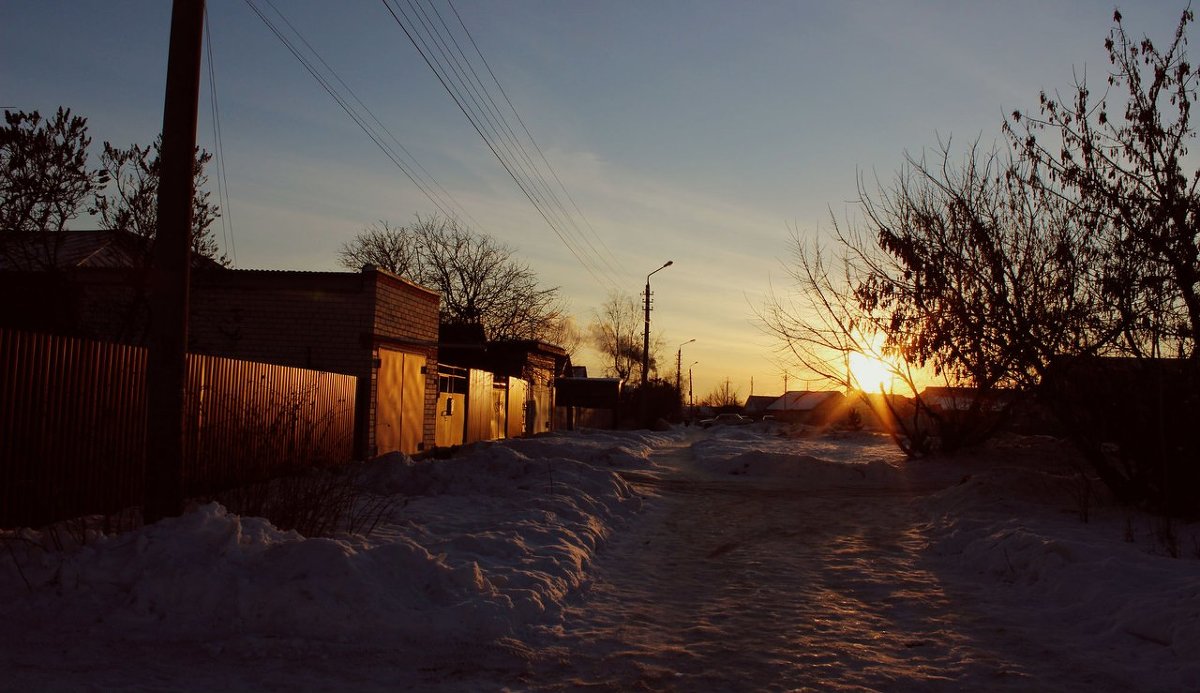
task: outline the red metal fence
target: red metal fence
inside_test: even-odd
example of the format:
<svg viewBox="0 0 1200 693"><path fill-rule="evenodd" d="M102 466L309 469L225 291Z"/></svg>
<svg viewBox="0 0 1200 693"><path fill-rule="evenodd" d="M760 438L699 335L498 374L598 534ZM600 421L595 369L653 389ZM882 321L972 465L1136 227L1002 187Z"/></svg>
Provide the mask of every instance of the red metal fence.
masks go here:
<svg viewBox="0 0 1200 693"><path fill-rule="evenodd" d="M145 453L145 349L128 346L0 329L0 526L33 525L93 513L106 513L141 504ZM355 377L351 376L199 355L189 355L185 429L185 490L192 495L202 495L302 468L350 460L353 442Z"/></svg>

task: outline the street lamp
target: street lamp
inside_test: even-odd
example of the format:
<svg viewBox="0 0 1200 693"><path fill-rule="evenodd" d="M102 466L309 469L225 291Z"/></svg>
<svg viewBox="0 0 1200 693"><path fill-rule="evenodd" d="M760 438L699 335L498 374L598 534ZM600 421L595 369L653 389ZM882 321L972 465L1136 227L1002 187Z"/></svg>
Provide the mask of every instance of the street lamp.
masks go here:
<svg viewBox="0 0 1200 693"><path fill-rule="evenodd" d="M645 400L645 389L648 384L649 346L651 299L650 277L655 273L672 265L674 261L668 260L667 262L647 275L645 287L644 306L644 312L645 320L641 378L642 396L643 403Z"/></svg>
<svg viewBox="0 0 1200 693"><path fill-rule="evenodd" d="M676 390L681 393L681 354L682 346L696 342L695 337L682 343L677 347L676 382Z"/></svg>
<svg viewBox="0 0 1200 693"><path fill-rule="evenodd" d="M696 361L689 365L689 403L690 411L689 418L693 420L695 415L693 393L692 366L697 365L700 361Z"/></svg>

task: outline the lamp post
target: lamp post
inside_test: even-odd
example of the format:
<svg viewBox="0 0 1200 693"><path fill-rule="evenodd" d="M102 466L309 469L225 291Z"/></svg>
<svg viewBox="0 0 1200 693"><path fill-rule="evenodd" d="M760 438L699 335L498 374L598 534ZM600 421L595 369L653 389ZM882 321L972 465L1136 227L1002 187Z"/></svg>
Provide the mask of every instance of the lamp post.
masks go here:
<svg viewBox="0 0 1200 693"><path fill-rule="evenodd" d="M642 398L644 403L644 389L648 383L649 347L650 318L651 304L651 296L650 277L655 273L672 265L673 261L669 260L658 268L647 275L645 287L644 304L644 314L645 318L641 381L642 390L643 394Z"/></svg>
<svg viewBox="0 0 1200 693"><path fill-rule="evenodd" d="M690 407L689 419L694 419L694 404L693 393L692 366L697 365L700 361L696 361L689 365L689 409Z"/></svg>
<svg viewBox="0 0 1200 693"><path fill-rule="evenodd" d="M682 401L681 386L681 360L682 346L696 342L695 338L682 342L677 348L676 381L676 390L680 395Z"/></svg>

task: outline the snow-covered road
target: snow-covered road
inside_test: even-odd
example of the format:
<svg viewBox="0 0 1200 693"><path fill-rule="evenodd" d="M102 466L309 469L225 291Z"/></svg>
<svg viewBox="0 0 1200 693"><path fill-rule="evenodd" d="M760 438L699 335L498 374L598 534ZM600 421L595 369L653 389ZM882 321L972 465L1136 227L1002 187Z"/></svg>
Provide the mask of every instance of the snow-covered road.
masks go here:
<svg viewBox="0 0 1200 693"><path fill-rule="evenodd" d="M589 589L571 603L555 637L536 640L537 665L522 682L537 690L566 690L600 685L615 690L663 689L698 690L1123 690L1127 682L1082 672L1067 653L1048 651L1042 642L1027 642L980 614L988 612L958 600L922 560L927 519L915 500L950 480L946 475L929 475L917 485L883 465L843 467L818 473L793 469L790 475L755 474L767 459L743 455L734 463L718 457L708 471L698 469L690 441L658 451L653 459L660 467L657 474L628 474L658 501L611 545L597 565ZM790 463L823 467L825 463L809 458Z"/></svg>
<svg viewBox="0 0 1200 693"><path fill-rule="evenodd" d="M885 436L862 433L806 434L758 425L705 431L585 432L471 446L450 459L418 462L397 455L363 465L358 473L364 499L402 497L373 534L310 539L210 504L133 533L90 537L84 546L51 549L44 534L27 530L0 534L0 691L423 690L964 690L1155 691L1200 690L1200 542L1194 525L1176 526L1181 558L1164 557L1155 520L1096 500L1090 524L1078 521L1063 445L1043 439L1014 439L952 461L906 463Z"/></svg>

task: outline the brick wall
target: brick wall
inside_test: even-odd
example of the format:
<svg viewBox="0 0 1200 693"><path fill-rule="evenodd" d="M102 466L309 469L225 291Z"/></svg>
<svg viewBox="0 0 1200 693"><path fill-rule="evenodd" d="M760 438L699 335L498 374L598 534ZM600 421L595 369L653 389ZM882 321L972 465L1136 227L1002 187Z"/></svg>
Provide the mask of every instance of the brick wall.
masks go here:
<svg viewBox="0 0 1200 693"><path fill-rule="evenodd" d="M381 345L427 357L423 437L426 450L435 444L438 301L437 293L381 270L369 268L360 273L286 272L229 270L194 274L189 342L193 351L354 375L359 377L357 454L364 457L374 453L378 350Z"/></svg>
<svg viewBox="0 0 1200 693"><path fill-rule="evenodd" d="M438 306L438 293L381 270L366 268L362 273L237 270L193 271L190 298L189 343L190 352L352 375L358 378L356 438L356 454L363 457L373 452L377 357L380 344L427 357L423 435L425 449L433 448L436 433ZM0 273L0 287L5 294L37 296L43 301L11 302L9 308L0 307L0 325L144 345L147 319L143 273L131 270L106 268L53 276L46 273Z"/></svg>
<svg viewBox="0 0 1200 693"><path fill-rule="evenodd" d="M372 329L370 280L365 275L348 273L280 272L230 270L215 272L196 272L193 276L189 349L196 352L367 377L371 363L370 345L364 338Z"/></svg>

